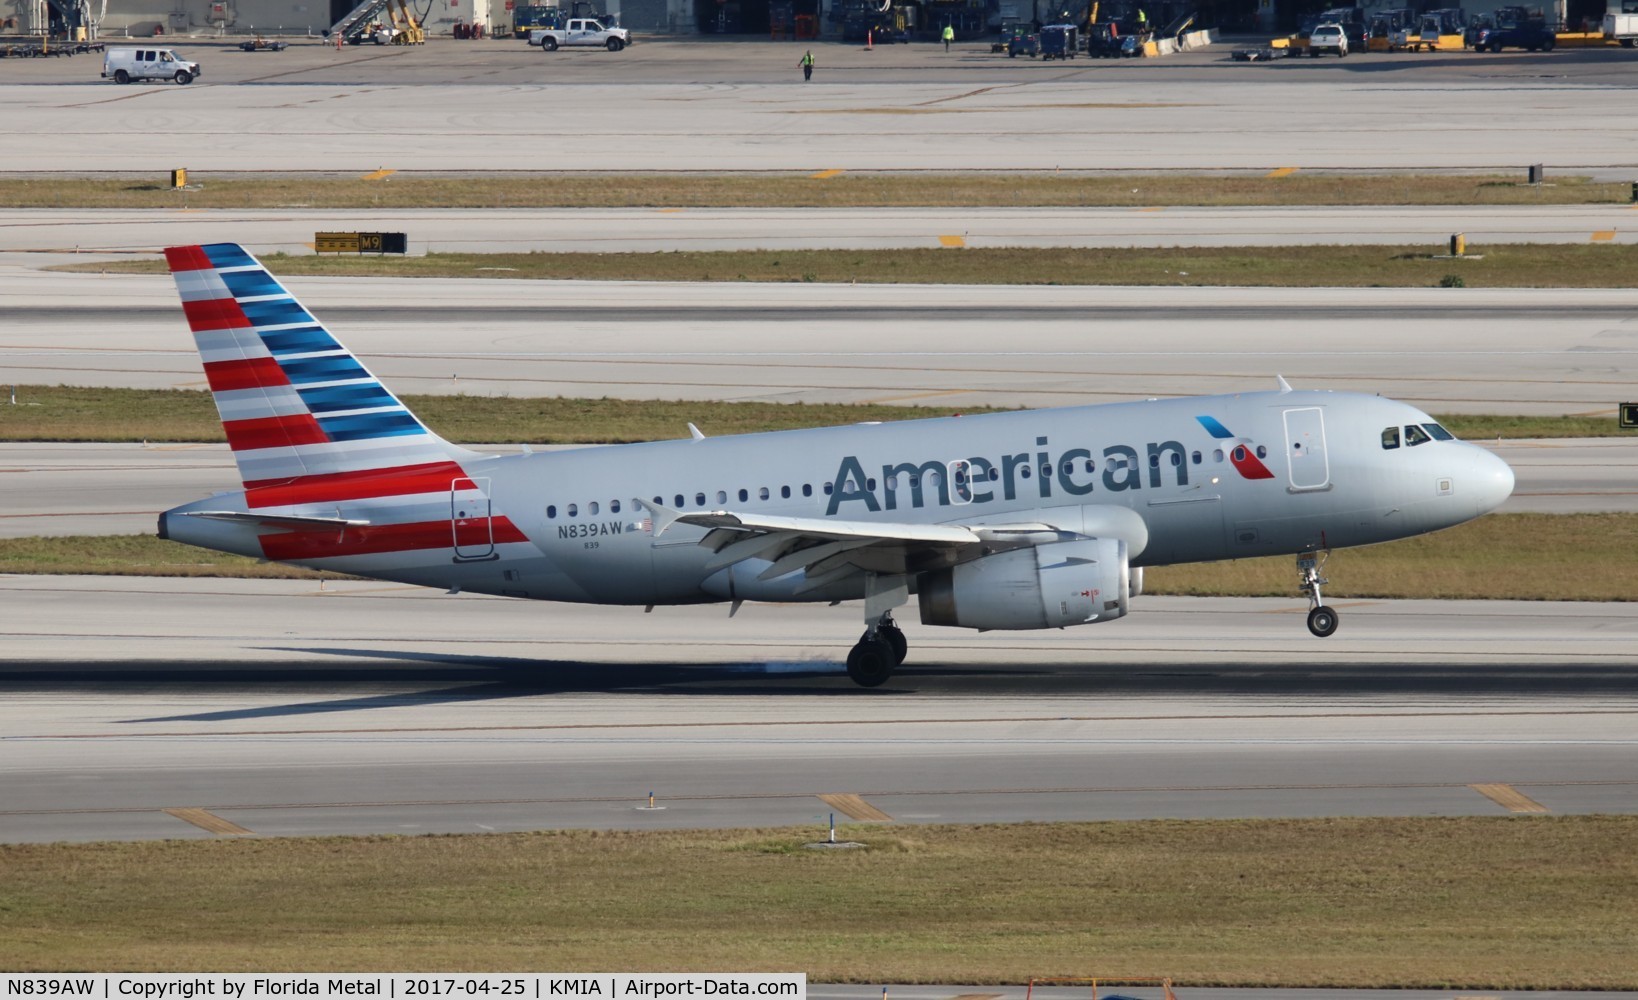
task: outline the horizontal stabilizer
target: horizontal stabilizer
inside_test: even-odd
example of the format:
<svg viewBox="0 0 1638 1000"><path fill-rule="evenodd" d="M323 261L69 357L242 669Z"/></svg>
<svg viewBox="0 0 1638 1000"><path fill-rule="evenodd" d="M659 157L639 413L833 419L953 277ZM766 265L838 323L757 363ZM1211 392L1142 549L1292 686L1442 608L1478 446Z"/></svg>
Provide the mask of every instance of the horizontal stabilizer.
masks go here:
<svg viewBox="0 0 1638 1000"><path fill-rule="evenodd" d="M370 520L293 515L263 514L254 512L234 511L182 511L182 516L194 517L215 520L255 524L273 527L308 528L331 526L339 528L369 526Z"/></svg>

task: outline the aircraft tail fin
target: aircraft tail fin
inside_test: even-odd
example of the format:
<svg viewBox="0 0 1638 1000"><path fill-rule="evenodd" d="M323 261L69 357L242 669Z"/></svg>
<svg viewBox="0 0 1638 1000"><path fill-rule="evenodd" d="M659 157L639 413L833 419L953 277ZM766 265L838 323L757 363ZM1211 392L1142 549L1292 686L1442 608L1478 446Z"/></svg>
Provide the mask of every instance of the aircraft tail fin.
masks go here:
<svg viewBox="0 0 1638 1000"><path fill-rule="evenodd" d="M302 483L316 488L302 491L316 500L357 476L404 475L434 479L463 475L457 461L478 456L435 435L254 258L235 243L167 248L166 253L233 454L247 492Z"/></svg>

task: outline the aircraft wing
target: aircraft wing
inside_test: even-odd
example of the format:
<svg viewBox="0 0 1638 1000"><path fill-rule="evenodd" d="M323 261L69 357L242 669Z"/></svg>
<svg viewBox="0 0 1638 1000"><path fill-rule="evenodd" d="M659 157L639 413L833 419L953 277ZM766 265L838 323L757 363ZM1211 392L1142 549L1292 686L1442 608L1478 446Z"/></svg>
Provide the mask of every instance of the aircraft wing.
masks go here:
<svg viewBox="0 0 1638 1000"><path fill-rule="evenodd" d="M742 513L724 510L685 512L638 500L653 517L653 535L658 536L677 523L709 529L699 543L716 553L705 568L714 572L754 558L771 563L757 577L765 581L804 569L809 580L805 589L816 589L858 573L900 574L922 572L963 562L989 552L1065 540L1079 535L1044 523L975 524L854 521Z"/></svg>

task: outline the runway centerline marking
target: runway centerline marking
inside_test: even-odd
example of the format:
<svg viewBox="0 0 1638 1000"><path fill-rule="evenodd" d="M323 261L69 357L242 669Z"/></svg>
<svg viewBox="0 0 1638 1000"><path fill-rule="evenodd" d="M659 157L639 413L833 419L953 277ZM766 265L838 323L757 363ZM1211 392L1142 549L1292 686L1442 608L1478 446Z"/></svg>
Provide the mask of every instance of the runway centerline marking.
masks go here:
<svg viewBox="0 0 1638 1000"><path fill-rule="evenodd" d="M165 813L219 836L254 836L253 832L229 821L203 808L187 807L177 807L161 810Z"/></svg>
<svg viewBox="0 0 1638 1000"><path fill-rule="evenodd" d="M1485 796L1513 813L1529 813L1534 814L1549 813L1549 809L1515 789L1511 785L1502 783L1470 784L1469 788Z"/></svg>
<svg viewBox="0 0 1638 1000"><path fill-rule="evenodd" d="M858 794L844 793L827 793L816 796L822 801L836 810L857 821L874 822L893 822L892 817L866 802Z"/></svg>

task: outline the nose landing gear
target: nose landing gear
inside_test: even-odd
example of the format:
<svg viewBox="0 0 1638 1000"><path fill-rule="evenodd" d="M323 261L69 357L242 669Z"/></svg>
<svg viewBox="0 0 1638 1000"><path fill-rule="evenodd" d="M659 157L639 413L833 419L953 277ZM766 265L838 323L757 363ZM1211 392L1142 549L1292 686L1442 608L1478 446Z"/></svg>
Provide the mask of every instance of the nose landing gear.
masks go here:
<svg viewBox="0 0 1638 1000"><path fill-rule="evenodd" d="M1338 627L1338 613L1323 603L1321 586L1330 582L1320 576L1319 571L1324 559L1329 557L1328 549L1319 561L1313 552L1299 554L1296 559L1301 591L1308 596L1310 603L1307 625L1312 635L1322 638L1332 635Z"/></svg>

